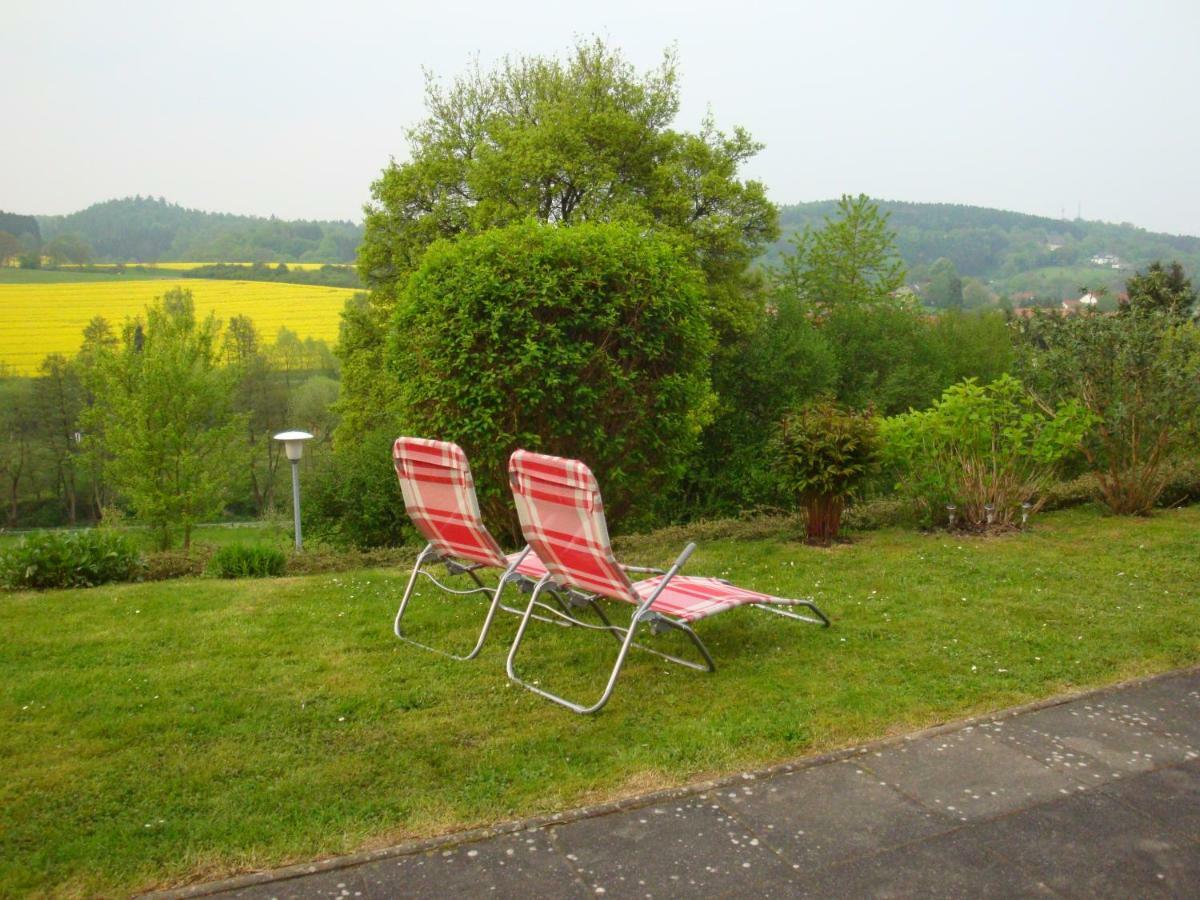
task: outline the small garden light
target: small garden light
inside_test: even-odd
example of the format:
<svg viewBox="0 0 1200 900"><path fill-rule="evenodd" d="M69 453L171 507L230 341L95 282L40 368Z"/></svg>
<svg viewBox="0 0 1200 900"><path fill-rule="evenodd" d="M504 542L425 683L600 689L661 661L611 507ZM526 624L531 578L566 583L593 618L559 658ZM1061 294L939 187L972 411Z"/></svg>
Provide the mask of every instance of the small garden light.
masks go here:
<svg viewBox="0 0 1200 900"><path fill-rule="evenodd" d="M1021 521L1022 527L1027 525L1032 509L1032 502L1026 501L1021 504Z"/></svg>
<svg viewBox="0 0 1200 900"><path fill-rule="evenodd" d="M947 504L945 508L948 516L948 527L952 529L955 527L956 521L956 516L957 508L955 504Z"/></svg>
<svg viewBox="0 0 1200 900"><path fill-rule="evenodd" d="M298 552L302 549L302 542L300 496L298 465L302 457L304 441L312 439L313 435L300 431L291 431L275 434L274 439L283 442L286 455L291 464L292 472L293 503L294 517L294 533L295 547Z"/></svg>
<svg viewBox="0 0 1200 900"><path fill-rule="evenodd" d="M995 518L995 505L990 503L989 504L985 504L984 509L986 517L986 523L990 525L994 524Z"/></svg>

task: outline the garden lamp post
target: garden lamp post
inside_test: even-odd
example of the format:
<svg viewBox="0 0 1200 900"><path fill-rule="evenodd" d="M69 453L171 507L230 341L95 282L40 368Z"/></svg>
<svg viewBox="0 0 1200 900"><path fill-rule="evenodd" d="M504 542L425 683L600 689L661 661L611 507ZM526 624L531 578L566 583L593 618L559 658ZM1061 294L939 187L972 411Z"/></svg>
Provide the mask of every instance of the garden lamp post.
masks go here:
<svg viewBox="0 0 1200 900"><path fill-rule="evenodd" d="M304 441L312 439L313 435L300 431L291 431L275 434L274 439L283 442L287 457L291 464L294 519L294 533L295 547L298 552L302 549L302 542L300 496L298 465L302 457Z"/></svg>

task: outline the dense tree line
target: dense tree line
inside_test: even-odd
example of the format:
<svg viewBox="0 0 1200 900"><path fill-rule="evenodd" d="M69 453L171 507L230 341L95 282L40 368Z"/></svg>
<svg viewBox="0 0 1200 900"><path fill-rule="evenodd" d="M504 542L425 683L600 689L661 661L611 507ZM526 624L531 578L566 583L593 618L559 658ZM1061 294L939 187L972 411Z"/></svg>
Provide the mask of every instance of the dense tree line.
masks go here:
<svg viewBox="0 0 1200 900"><path fill-rule="evenodd" d="M160 198L137 197L101 202L70 215L40 217L41 238L49 242L62 233L75 235L88 243L97 261L153 262L166 260L304 262L351 262L362 238L362 227L349 222L297 221L206 212L188 209Z"/></svg>

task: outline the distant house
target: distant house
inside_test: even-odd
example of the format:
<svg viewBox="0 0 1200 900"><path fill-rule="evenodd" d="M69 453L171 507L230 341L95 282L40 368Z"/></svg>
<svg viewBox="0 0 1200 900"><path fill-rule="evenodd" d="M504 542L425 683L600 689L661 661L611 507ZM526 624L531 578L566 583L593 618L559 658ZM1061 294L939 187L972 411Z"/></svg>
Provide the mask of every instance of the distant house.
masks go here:
<svg viewBox="0 0 1200 900"><path fill-rule="evenodd" d="M1036 298L1036 294L1031 291L1024 291L1013 294L1010 299L1015 307L1019 307L1032 306Z"/></svg>
<svg viewBox="0 0 1200 900"><path fill-rule="evenodd" d="M1077 313L1086 310L1095 308L1099 302L1100 298L1095 294L1091 292L1087 292L1079 298L1063 300L1061 306L1063 312L1068 314Z"/></svg>
<svg viewBox="0 0 1200 900"><path fill-rule="evenodd" d="M1090 257L1090 262L1094 265L1111 267L1112 268L1120 268L1120 259L1116 255L1110 254L1097 254Z"/></svg>

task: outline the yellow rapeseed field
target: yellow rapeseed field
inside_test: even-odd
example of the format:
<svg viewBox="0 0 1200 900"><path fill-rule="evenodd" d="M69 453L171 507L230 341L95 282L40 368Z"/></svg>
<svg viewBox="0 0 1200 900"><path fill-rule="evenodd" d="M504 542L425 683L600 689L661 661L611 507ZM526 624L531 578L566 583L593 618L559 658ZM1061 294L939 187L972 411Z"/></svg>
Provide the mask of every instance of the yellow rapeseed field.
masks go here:
<svg viewBox="0 0 1200 900"><path fill-rule="evenodd" d="M231 265L252 266L251 262L222 262L169 261L148 263L127 262L122 264L128 267L143 266L147 268L175 271L187 271L204 266L213 265ZM328 264L317 262L283 263L291 270L316 271ZM119 264L113 263L98 263L93 265L97 268L112 268ZM331 265L351 267L354 263L335 263ZM61 268L71 269L80 267L72 265L66 265ZM265 263L273 268L280 263Z"/></svg>
<svg viewBox="0 0 1200 900"><path fill-rule="evenodd" d="M0 284L0 361L19 374L33 374L48 353L75 354L81 345L83 328L94 316L104 316L118 333L125 319L141 314L147 305L175 285L169 280L27 284ZM253 320L264 340L272 340L281 327L287 327L302 337L322 338L331 344L336 340L341 309L355 291L351 289L266 282L189 279L178 285L193 292L198 317L214 312L223 322L236 315L247 315Z"/></svg>

